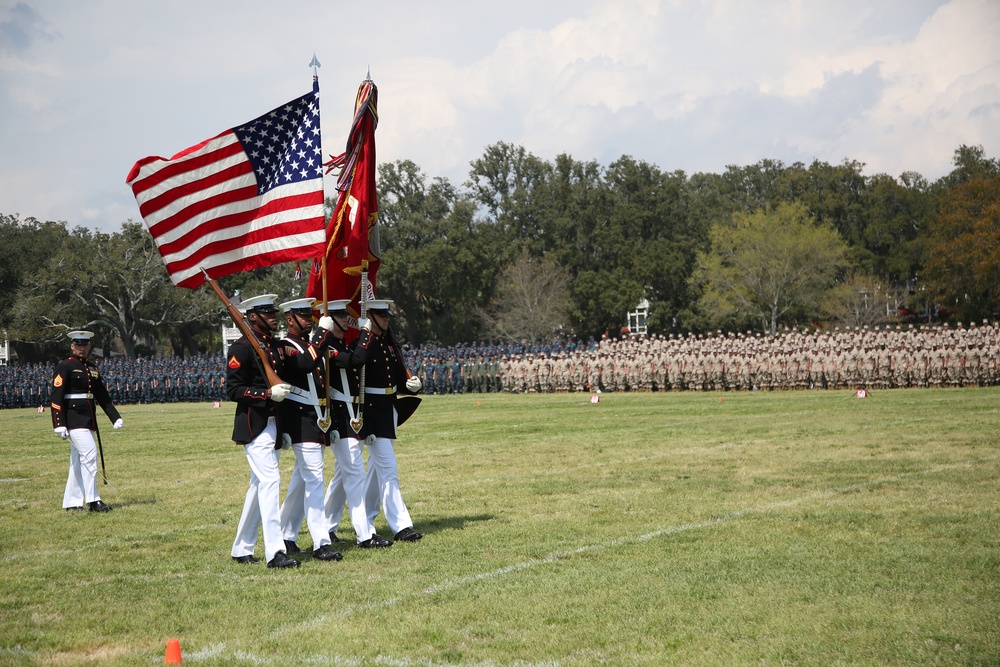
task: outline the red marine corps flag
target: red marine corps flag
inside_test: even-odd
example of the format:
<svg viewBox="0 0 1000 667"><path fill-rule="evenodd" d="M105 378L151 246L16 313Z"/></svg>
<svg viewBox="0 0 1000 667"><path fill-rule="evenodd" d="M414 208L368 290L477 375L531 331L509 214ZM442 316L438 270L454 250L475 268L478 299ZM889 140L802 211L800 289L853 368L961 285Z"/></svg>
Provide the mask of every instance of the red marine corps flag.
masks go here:
<svg viewBox="0 0 1000 667"><path fill-rule="evenodd" d="M314 75L313 91L249 122L233 128L169 158L149 157L137 161L127 178L144 221L156 243L173 284L194 289L206 281L202 268L214 279L260 267L316 257L324 252L324 203L318 81Z"/></svg>
<svg viewBox="0 0 1000 667"><path fill-rule="evenodd" d="M378 122L377 101L378 89L369 77L359 87L356 100L354 118L345 153L332 159L327 165L343 166L337 183L338 197L334 211L327 225L325 250L312 265L306 295L324 302L333 299L352 299L349 309L355 317L360 316L362 271L366 266L369 286L367 298L373 298L375 280L380 260L380 254L377 219L375 130Z"/></svg>

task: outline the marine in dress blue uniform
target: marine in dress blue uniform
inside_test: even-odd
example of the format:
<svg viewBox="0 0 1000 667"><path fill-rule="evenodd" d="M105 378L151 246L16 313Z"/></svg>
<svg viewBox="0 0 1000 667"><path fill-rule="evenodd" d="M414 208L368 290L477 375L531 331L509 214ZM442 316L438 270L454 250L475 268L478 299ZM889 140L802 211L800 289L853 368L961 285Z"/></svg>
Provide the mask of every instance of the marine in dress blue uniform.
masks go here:
<svg viewBox="0 0 1000 667"><path fill-rule="evenodd" d="M338 300L328 303L328 310L333 320L335 340L333 346L331 381L331 414L333 421L333 445L335 452L335 471L326 492L325 501L328 534L331 540L337 540L336 533L346 503L359 548L384 548L392 546L392 542L377 535L368 514L365 497L366 475L362 457L362 442L352 423L358 421L358 377L348 370L363 366L367 358L371 342L370 323L366 318L359 321L360 335L349 345L345 338L350 317L347 308L349 300Z"/></svg>
<svg viewBox="0 0 1000 667"><path fill-rule="evenodd" d="M250 469L250 481L231 554L236 563L254 564L258 560L253 556L259 529L263 532L266 559L268 568L297 567L300 563L286 554L281 533L279 510L279 488L280 484L278 426L278 405L291 391L290 385L282 383L270 386L264 373L259 357L246 337L242 336L230 346L227 367L226 389L228 398L237 404L232 439L244 449ZM277 328L277 310L274 300L276 295L268 294L248 299L241 304L253 333L264 350L268 353L272 367L280 374L283 363L283 348L278 346L272 334Z"/></svg>
<svg viewBox="0 0 1000 667"><path fill-rule="evenodd" d="M313 324L313 299L305 298L280 304L287 323L287 334L281 342L285 347L285 363L281 376L293 389L281 406L283 437L287 437L296 459L285 500L281 507L281 520L284 542L288 553L298 553L297 537L304 517L313 541L313 557L322 560L340 560L342 555L332 548L324 507L324 452L329 443L333 422L326 396L326 359L330 356L335 367L351 364L350 354L335 347L337 339L331 330L336 329L335 320L328 316L321 317L316 335L310 340ZM354 366L363 364L366 348L362 347Z"/></svg>
<svg viewBox="0 0 1000 667"><path fill-rule="evenodd" d="M50 401L54 433L71 442L71 455L69 472L62 505L68 510L83 510L85 503L88 511L99 512L111 511L112 507L102 502L97 489L97 465L98 451L95 439L97 429L96 404L100 406L111 421L115 430L123 428L123 421L110 396L96 364L89 360L93 332L80 330L69 332L72 355L58 364L53 377Z"/></svg>
<svg viewBox="0 0 1000 667"><path fill-rule="evenodd" d="M402 355L389 331L391 300L375 300L368 303L374 338L371 344L365 369L366 377L364 392L364 421L360 436L368 439L369 465L367 476L366 504L370 521L374 522L380 510L384 509L387 521L397 541L415 541L421 539L422 534L414 530L412 520L402 497L394 448L397 426L412 414L420 400L414 395L421 390L421 381L415 376L407 379Z"/></svg>

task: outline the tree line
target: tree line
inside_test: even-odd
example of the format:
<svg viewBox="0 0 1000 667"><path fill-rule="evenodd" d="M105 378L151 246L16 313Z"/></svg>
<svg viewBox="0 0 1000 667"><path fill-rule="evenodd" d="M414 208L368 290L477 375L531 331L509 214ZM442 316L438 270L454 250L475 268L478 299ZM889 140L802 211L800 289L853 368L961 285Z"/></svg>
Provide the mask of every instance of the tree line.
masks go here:
<svg viewBox="0 0 1000 667"><path fill-rule="evenodd" d="M541 339L561 334L586 338L620 330L628 312L644 299L649 302L648 330L657 333L734 329L772 332L791 326L861 326L920 320L997 318L1000 305L1000 163L980 146L961 146L953 152L953 171L932 183L917 173L865 175L860 161L791 163L768 159L716 173L667 172L627 155L606 166L562 154L547 162L519 146L502 142L487 147L462 185L427 175L411 160L383 163L378 170L380 242L379 296L395 299L401 336L411 342L448 344L485 339ZM208 289L188 290L172 286L150 236L141 223L125 221L118 232L108 233L6 213L0 216L0 324L22 360L52 359L64 352L63 334L71 327L87 326L123 355L186 354L219 348L224 311ZM228 294L278 293L282 299L302 296L309 265L267 267L220 280Z"/></svg>

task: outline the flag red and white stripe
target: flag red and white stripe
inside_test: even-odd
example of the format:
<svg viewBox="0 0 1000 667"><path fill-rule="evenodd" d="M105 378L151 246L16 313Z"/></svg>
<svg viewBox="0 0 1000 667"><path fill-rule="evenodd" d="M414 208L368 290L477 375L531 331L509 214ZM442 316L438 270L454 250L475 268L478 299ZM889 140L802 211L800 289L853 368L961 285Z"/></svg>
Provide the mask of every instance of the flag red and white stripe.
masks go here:
<svg viewBox="0 0 1000 667"><path fill-rule="evenodd" d="M308 259L322 255L325 249L324 201L319 123L318 84L314 83L314 91L247 123L183 151L169 159L151 156L138 161L127 178L145 223L157 245L172 281L178 286L196 288L204 282L202 267L213 278L280 263Z"/></svg>

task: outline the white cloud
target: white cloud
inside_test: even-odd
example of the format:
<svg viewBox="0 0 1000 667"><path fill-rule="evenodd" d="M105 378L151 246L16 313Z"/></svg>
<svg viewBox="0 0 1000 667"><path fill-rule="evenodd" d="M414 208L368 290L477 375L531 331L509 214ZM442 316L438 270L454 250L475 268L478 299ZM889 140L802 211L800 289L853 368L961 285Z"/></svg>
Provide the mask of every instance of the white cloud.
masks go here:
<svg viewBox="0 0 1000 667"><path fill-rule="evenodd" d="M983 144L989 156L1000 154L1000 4L993 0L847 0L843 2L708 0L510 0L502 5L450 1L420 4L389 0L373 21L370 8L315 1L289 6L257 0L206 3L186 0L155 4L105 0L83 3L24 2L22 6L0 1L0 34L13 36L0 50L0 197L6 211L112 228L138 213L123 180L134 160L149 154L169 155L305 92L309 79L307 64L314 50L320 58L325 153L341 153L351 118L355 91L369 66L380 91L379 159L412 159L430 176L444 176L459 185L487 145L508 140L548 160L563 152L607 165L625 153L671 170L714 171L767 158L795 161L859 159L870 173L915 170L932 179L949 172L952 153L960 144Z"/></svg>
<svg viewBox="0 0 1000 667"><path fill-rule="evenodd" d="M897 175L905 170L919 171L926 175L939 176L949 170L952 153L960 144L983 144L993 156L1000 147L1000 88L1000 50L995 36L1000 33L1000 5L989 0L954 0L938 10L924 23L914 40L878 53L880 72L888 84L878 105L862 118L856 120L842 140L843 147L873 168Z"/></svg>

